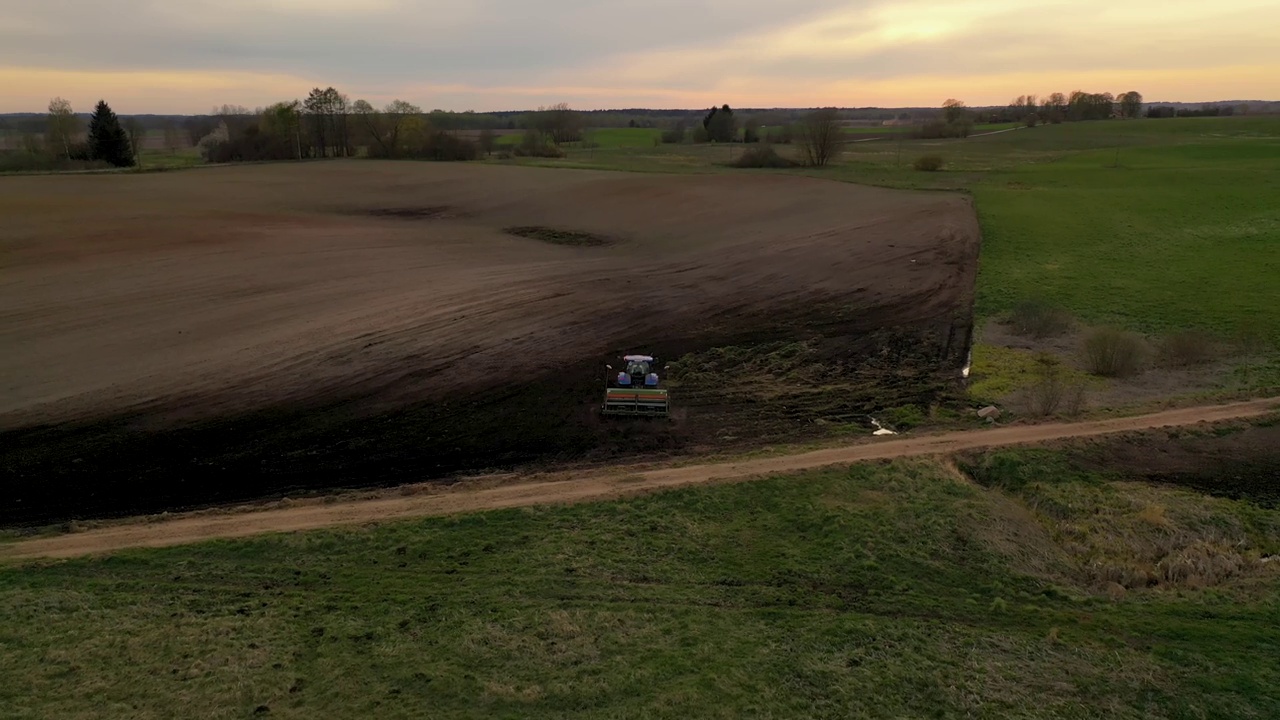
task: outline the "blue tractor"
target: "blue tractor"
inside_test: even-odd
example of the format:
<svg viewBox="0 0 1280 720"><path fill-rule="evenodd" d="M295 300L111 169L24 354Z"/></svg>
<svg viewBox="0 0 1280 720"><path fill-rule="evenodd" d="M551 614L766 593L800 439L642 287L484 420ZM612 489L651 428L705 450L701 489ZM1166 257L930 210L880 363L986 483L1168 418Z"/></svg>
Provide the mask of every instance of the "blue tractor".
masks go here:
<svg viewBox="0 0 1280 720"><path fill-rule="evenodd" d="M651 355L627 355L622 358L624 365L615 375L613 366L606 366L609 371L602 412L606 415L665 417L669 415L669 401L667 389L659 387L660 377L655 371L656 362Z"/></svg>

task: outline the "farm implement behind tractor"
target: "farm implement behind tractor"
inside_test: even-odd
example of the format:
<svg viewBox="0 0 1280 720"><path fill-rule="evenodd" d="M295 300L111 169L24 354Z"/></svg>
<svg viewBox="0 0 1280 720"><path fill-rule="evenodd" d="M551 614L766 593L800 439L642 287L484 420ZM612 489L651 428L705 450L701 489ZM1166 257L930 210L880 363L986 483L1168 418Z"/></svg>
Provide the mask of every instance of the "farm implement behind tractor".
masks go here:
<svg viewBox="0 0 1280 720"><path fill-rule="evenodd" d="M668 390L659 387L659 376L653 369L655 362L653 357L645 355L628 355L623 358L625 364L622 370L614 374L612 365L606 366L608 370L602 411L603 415L669 417L669 405Z"/></svg>

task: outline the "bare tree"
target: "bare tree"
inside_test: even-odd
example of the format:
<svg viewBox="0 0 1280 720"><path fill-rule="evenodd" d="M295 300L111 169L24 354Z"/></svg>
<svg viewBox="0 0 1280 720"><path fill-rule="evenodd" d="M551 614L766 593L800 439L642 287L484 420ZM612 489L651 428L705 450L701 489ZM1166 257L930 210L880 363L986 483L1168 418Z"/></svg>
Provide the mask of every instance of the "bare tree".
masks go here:
<svg viewBox="0 0 1280 720"><path fill-rule="evenodd" d="M402 153L407 129L410 124L410 119L421 116L422 109L408 102L396 99L380 111L364 100L357 100L352 106L358 125L364 129L376 145L382 157L397 157Z"/></svg>
<svg viewBox="0 0 1280 720"><path fill-rule="evenodd" d="M954 99L949 99L944 102L943 107L945 121L952 124L961 122L967 117L968 111L966 105L963 101Z"/></svg>
<svg viewBox="0 0 1280 720"><path fill-rule="evenodd" d="M142 165L141 159L142 149L142 145L146 132L140 120L135 117L129 117L124 122L124 126L127 133L133 155L140 169Z"/></svg>
<svg viewBox="0 0 1280 720"><path fill-rule="evenodd" d="M837 156L843 145L841 124L837 110L833 108L825 108L814 111L803 118L795 125L795 140L801 147L807 165L817 167L825 166L833 158Z"/></svg>
<svg viewBox="0 0 1280 720"><path fill-rule="evenodd" d="M70 158L70 147L72 136L75 131L77 122L70 103L61 97L56 97L49 102L48 132L50 146L61 146L67 158Z"/></svg>
<svg viewBox="0 0 1280 720"><path fill-rule="evenodd" d="M185 145L183 134L174 122L170 121L165 124L164 131L164 146L172 155L176 154L179 149L182 149Z"/></svg>

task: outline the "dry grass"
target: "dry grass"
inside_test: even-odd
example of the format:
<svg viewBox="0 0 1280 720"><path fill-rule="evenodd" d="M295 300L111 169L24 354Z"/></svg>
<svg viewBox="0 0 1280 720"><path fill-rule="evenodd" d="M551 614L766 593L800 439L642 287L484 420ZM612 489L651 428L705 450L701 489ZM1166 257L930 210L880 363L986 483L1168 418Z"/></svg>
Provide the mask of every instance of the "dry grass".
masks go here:
<svg viewBox="0 0 1280 720"><path fill-rule="evenodd" d="M1160 358L1163 363L1172 367L1191 367L1210 363L1219 356L1219 343L1213 336L1206 332L1198 330L1184 330L1165 337L1160 345Z"/></svg>
<svg viewBox="0 0 1280 720"><path fill-rule="evenodd" d="M1074 320L1068 311L1044 301L1032 299L1019 303L1010 314L1009 323L1016 334L1039 339L1058 337L1067 333L1073 328Z"/></svg>
<svg viewBox="0 0 1280 720"><path fill-rule="evenodd" d="M1254 574L1263 569L1261 548L1255 531L1234 512L1233 501L1208 498L1185 491L1134 484L1085 488L1077 486L1037 486L1034 492L1050 503L1063 518L1040 513L1054 537L1076 560L1086 582L1101 588L1112 582L1128 589L1161 586L1199 588L1220 585L1233 579Z"/></svg>

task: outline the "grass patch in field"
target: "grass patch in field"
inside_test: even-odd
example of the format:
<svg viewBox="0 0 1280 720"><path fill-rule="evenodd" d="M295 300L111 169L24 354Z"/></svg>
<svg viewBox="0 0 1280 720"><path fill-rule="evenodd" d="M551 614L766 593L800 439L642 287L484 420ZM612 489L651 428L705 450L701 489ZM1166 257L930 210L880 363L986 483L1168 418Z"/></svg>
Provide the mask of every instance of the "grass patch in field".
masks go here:
<svg viewBox="0 0 1280 720"><path fill-rule="evenodd" d="M1244 716L1280 713L1272 688L1280 679L1275 596L1240 601L1224 594L1145 595L1114 603L1041 576L1069 576L1073 565L1009 556L1046 536L1000 492L979 489L940 464L902 461L721 487L694 488L623 502L506 511L354 529L279 536L0 570L0 702L9 717L171 716L174 706L201 717L417 716L427 707L435 717L882 717Z"/></svg>
<svg viewBox="0 0 1280 720"><path fill-rule="evenodd" d="M974 347L968 390L969 397L980 402L997 402L1035 383L1041 365L1035 351L976 343ZM1102 387L1106 381L1090 378L1081 372L1065 367L1061 369L1065 380L1087 384L1091 387Z"/></svg>

